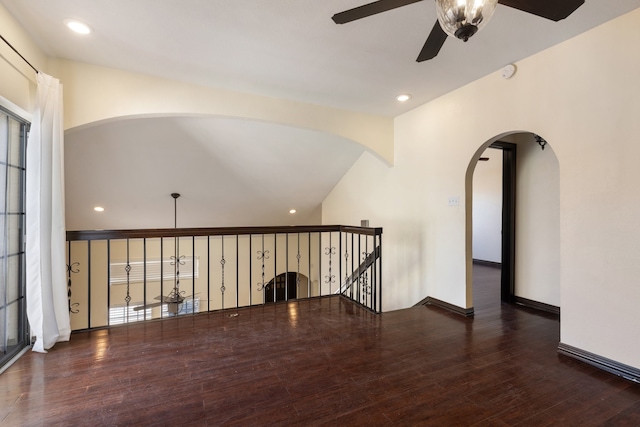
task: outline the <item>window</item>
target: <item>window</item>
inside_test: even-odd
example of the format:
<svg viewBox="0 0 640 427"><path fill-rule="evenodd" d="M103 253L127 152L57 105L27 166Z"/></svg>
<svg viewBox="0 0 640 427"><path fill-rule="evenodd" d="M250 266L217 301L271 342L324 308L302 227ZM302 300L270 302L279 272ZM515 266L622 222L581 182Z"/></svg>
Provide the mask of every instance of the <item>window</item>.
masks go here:
<svg viewBox="0 0 640 427"><path fill-rule="evenodd" d="M6 110L0 108L0 193L2 197L0 201L0 367L4 365L29 344L29 337L26 316L25 289L25 260L24 235L25 213L25 165L26 141L29 124Z"/></svg>
<svg viewBox="0 0 640 427"><path fill-rule="evenodd" d="M137 303L131 303L128 308L126 305L122 306L113 306L109 308L109 324L110 326L127 323L150 320L152 315L152 308L147 308L140 310L135 310L135 308L143 305L142 301Z"/></svg>
<svg viewBox="0 0 640 427"><path fill-rule="evenodd" d="M110 284L140 283L144 282L146 272L146 281L150 282L164 280L173 280L175 276L175 259L167 258L162 260L157 259L144 261L135 260L128 263L126 261L116 262L111 262L110 267ZM186 256L181 258L179 268L181 280L198 278L199 272L198 257ZM130 270L127 276L126 266L129 265Z"/></svg>

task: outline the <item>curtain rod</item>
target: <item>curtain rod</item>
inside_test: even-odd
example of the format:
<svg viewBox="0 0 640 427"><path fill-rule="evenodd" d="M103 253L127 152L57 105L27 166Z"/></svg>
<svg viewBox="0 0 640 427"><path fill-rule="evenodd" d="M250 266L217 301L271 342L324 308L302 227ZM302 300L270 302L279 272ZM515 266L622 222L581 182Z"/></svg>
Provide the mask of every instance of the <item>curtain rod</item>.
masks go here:
<svg viewBox="0 0 640 427"><path fill-rule="evenodd" d="M39 73L38 69L35 68L19 51L1 35L0 34L0 39L1 39L22 59L37 73Z"/></svg>

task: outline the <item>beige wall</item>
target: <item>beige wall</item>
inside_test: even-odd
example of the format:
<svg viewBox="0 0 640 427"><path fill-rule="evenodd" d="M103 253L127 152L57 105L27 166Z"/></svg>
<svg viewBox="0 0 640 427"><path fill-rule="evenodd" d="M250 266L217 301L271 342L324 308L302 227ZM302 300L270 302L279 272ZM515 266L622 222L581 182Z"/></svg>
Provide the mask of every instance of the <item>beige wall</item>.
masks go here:
<svg viewBox="0 0 640 427"><path fill-rule="evenodd" d="M372 226L384 226L384 290L386 309L406 308L428 295L462 307L473 306L470 289L470 239L467 232L467 197L471 198L468 166L481 154L480 148L506 134L524 131L535 132L549 141L559 160L560 261L560 295L562 303L561 342L640 368L640 340L629 338L640 336L640 320L637 308L640 292L637 280L640 275L640 229L637 218L640 211L640 194L636 188L640 178L638 136L640 132L640 87L636 79L640 69L640 50L628 48L640 44L640 9L591 31L518 63L518 72L511 80L503 80L497 72L396 118L395 125L395 165L389 168L365 152L326 200L323 206L323 220L328 223L356 223L361 218L370 218ZM448 196L460 196L461 204L457 207L447 206Z"/></svg>
<svg viewBox="0 0 640 427"><path fill-rule="evenodd" d="M35 93L35 79L36 73L12 50L5 43L0 41L0 96L26 112L31 112ZM46 72L47 58L29 37L26 32L13 18L0 3L0 26L2 36L14 46L35 67Z"/></svg>
<svg viewBox="0 0 640 427"><path fill-rule="evenodd" d="M531 134L517 134L515 140L517 147L516 240L515 295L561 308L560 281L560 204L559 163L552 146L548 144L543 151Z"/></svg>
<svg viewBox="0 0 640 427"><path fill-rule="evenodd" d="M362 145L389 164L393 164L393 118L377 116L298 102L199 86L115 69L62 60L50 60L51 72L64 83L65 130L101 121L124 117L186 115L200 115L245 118L324 132L347 138Z"/></svg>

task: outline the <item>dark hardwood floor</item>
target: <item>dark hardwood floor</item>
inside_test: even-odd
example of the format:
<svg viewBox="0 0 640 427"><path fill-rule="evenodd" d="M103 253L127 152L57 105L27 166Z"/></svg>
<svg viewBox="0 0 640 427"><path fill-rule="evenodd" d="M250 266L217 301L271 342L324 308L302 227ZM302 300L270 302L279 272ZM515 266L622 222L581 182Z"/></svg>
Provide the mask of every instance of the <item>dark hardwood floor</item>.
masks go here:
<svg viewBox="0 0 640 427"><path fill-rule="evenodd" d="M640 426L640 386L557 353L559 322L557 316L499 303L499 271L488 267L474 266L475 317L468 318L433 307L420 306L376 316L339 297L276 304L240 310L235 318L221 312L74 334L70 342L57 344L47 355L29 352L0 376L0 426L166 426L253 425L482 426L587 426L591 425Z"/></svg>

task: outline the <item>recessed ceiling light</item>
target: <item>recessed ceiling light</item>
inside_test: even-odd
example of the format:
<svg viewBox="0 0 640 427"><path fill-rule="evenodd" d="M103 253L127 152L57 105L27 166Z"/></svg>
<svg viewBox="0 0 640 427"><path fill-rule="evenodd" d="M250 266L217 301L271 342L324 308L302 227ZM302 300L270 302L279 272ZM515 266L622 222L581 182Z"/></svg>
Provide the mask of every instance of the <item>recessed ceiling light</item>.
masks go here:
<svg viewBox="0 0 640 427"><path fill-rule="evenodd" d="M405 102L412 98L410 94L401 94L396 97L397 101L401 102Z"/></svg>
<svg viewBox="0 0 640 427"><path fill-rule="evenodd" d="M103 212L104 210L104 208L99 206L95 206L97 207L94 207L94 211L99 212Z"/></svg>
<svg viewBox="0 0 640 427"><path fill-rule="evenodd" d="M295 214L297 212L296 209L292 209L288 212L291 214Z"/></svg>
<svg viewBox="0 0 640 427"><path fill-rule="evenodd" d="M92 31L91 27L84 23L76 20L70 19L65 19L64 22L67 27L76 33L86 35L86 34L90 34Z"/></svg>

